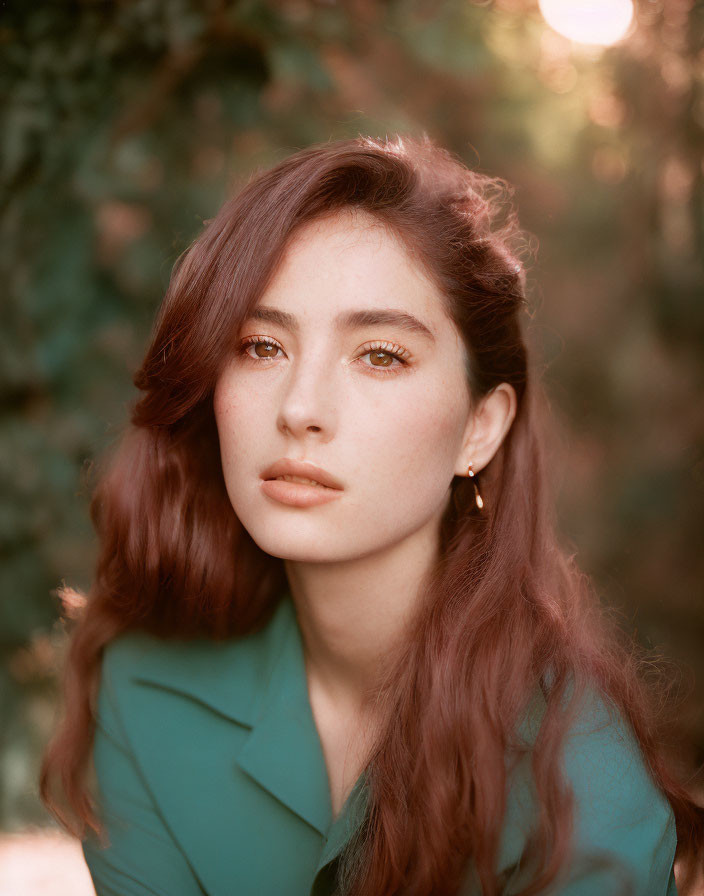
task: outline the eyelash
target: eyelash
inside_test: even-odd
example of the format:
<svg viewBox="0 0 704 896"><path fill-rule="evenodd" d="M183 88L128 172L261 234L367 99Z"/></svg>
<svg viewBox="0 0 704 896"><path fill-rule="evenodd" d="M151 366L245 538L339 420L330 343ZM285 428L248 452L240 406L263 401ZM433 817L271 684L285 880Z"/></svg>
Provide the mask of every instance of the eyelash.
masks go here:
<svg viewBox="0 0 704 896"><path fill-rule="evenodd" d="M362 346L366 349L359 357L363 357L371 352L380 351L399 361L401 364L390 367L378 367L371 365L364 365L375 374L386 375L400 372L401 367L407 366L410 355L406 349L401 346L381 341L373 341ZM260 358L256 359L247 352L248 346L263 343L283 350L279 344L271 338L263 336L251 336L242 341L239 347L239 354L244 356L257 363L261 361L276 360L272 359Z"/></svg>

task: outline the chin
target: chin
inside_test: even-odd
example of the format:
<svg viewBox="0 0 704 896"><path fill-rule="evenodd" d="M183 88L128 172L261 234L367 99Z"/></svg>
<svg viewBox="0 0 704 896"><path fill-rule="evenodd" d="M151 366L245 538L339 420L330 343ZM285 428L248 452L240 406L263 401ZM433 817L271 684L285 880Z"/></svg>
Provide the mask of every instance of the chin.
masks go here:
<svg viewBox="0 0 704 896"><path fill-rule="evenodd" d="M318 520L314 525L303 525L300 519L272 522L268 525L263 525L261 516L250 528L246 519L241 520L253 540L261 550L273 557L288 561L304 563L333 563L354 559L361 554L350 543L350 539L342 537L340 532L331 531L330 525L321 524Z"/></svg>
<svg viewBox="0 0 704 896"><path fill-rule="evenodd" d="M338 551L326 550L319 545L314 547L309 544L295 544L295 539L286 540L269 538L261 540L254 539L259 547L270 556L283 560L292 562L316 564L339 562L350 558L341 556Z"/></svg>

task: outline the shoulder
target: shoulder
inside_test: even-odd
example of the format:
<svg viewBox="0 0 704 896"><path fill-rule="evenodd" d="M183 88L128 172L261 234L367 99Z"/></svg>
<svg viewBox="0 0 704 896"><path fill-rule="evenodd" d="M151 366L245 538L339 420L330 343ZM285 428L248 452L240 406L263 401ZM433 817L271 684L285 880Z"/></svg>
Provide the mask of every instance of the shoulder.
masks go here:
<svg viewBox="0 0 704 896"><path fill-rule="evenodd" d="M581 712L569 733L565 747L565 772L575 794L577 844L583 853L598 852L607 857L615 852L632 877L640 878L643 886L650 885L652 893L665 892L672 868L676 846L675 818L671 805L655 780L639 744L625 716L608 698L593 690L586 698Z"/></svg>
<svg viewBox="0 0 704 896"><path fill-rule="evenodd" d="M141 630L124 631L105 646L100 671L99 704L105 713L111 708L128 718L150 714L158 700L160 709L176 705L172 699L174 695L189 698L189 702L204 705L240 723L251 724L256 711L256 702L291 624L291 608L285 601L278 605L269 621L261 628L249 634L218 640L205 637L183 638L163 637ZM179 709L185 705L182 699L178 703Z"/></svg>
<svg viewBox="0 0 704 896"><path fill-rule="evenodd" d="M674 890L673 862L676 845L675 819L671 806L653 778L644 755L626 717L605 694L593 686L583 696L565 738L562 755L562 771L574 798L573 833L573 853L569 869L571 885L564 892L578 894L597 891L593 887L603 887L602 892L631 892L635 894L673 894ZM517 849L535 820L535 798L529 755L516 766L510 786L507 812L508 828L504 849L511 845ZM532 707L533 718L524 730L534 735L539 728L542 712L539 699ZM582 877L590 889L579 889Z"/></svg>
<svg viewBox="0 0 704 896"><path fill-rule="evenodd" d="M253 667L259 672L270 661L294 620L291 601L281 599L263 626L252 632L241 635L217 639L204 636L161 636L142 629L133 629L122 632L105 645L102 656L101 671L103 677L117 683L142 680L168 680L177 685L198 680L220 672L223 665L228 665L235 671Z"/></svg>
<svg viewBox="0 0 704 896"><path fill-rule="evenodd" d="M145 631L139 630L130 630L121 633L108 643L103 650L101 669L103 676L112 680L117 680L137 674L144 668L150 668L158 657L165 658L177 651L179 647Z"/></svg>
<svg viewBox="0 0 704 896"><path fill-rule="evenodd" d="M647 817L663 820L672 817L672 810L664 794L657 785L638 741L624 713L604 694L592 687L585 694L565 739L563 764L566 777L575 794L577 816L583 833L595 827L619 826L626 820L631 828Z"/></svg>
<svg viewBox="0 0 704 896"><path fill-rule="evenodd" d="M123 631L104 647L101 665L101 671L103 678L117 684L137 680L145 676L160 675L175 672L184 662L191 663L212 654L213 649L218 650L218 642L202 638L168 638L159 636L141 629Z"/></svg>
<svg viewBox="0 0 704 896"><path fill-rule="evenodd" d="M581 795L593 797L576 806L585 816L598 797L608 797L611 811L616 812L623 801L629 804L645 796L652 807L669 808L669 803L656 785L642 750L626 716L611 698L594 685L589 685L578 700L563 742L561 762L565 778L577 797ZM545 698L540 693L535 695L521 723L520 732L522 745L532 753L537 736L542 726L546 707Z"/></svg>

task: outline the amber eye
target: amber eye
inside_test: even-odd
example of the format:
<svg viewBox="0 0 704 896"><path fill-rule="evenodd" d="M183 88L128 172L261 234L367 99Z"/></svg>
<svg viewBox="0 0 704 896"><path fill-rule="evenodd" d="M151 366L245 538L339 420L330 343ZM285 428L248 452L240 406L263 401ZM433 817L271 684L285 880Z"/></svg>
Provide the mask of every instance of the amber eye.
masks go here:
<svg viewBox="0 0 704 896"><path fill-rule="evenodd" d="M266 358L274 357L276 352L278 350L278 346L268 343L259 341L254 344L256 353L259 357Z"/></svg>
<svg viewBox="0 0 704 896"><path fill-rule="evenodd" d="M369 352L370 357L374 366L391 366L393 360L393 356L387 352L379 350L374 350ZM379 360L383 363L377 364L375 363L375 359Z"/></svg>
<svg viewBox="0 0 704 896"><path fill-rule="evenodd" d="M374 367L380 370L387 370L390 372L397 372L408 364L406 357L410 354L403 347L394 345L389 348L384 348L385 343L378 343L364 346L365 351L363 357L369 356L371 360L364 365Z"/></svg>

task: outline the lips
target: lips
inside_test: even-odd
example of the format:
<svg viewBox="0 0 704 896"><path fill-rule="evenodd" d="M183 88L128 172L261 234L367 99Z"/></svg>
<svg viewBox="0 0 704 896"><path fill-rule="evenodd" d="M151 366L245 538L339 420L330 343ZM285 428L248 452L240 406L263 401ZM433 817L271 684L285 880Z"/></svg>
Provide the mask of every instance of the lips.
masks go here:
<svg viewBox="0 0 704 896"><path fill-rule="evenodd" d="M262 480L269 480L284 476L299 477L307 480L311 480L315 483L333 489L342 490L343 486L341 482L325 470L311 463L284 458L267 467L261 474Z"/></svg>

